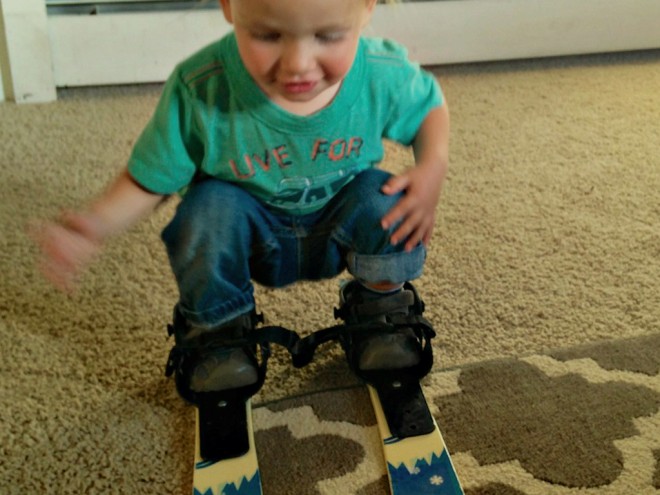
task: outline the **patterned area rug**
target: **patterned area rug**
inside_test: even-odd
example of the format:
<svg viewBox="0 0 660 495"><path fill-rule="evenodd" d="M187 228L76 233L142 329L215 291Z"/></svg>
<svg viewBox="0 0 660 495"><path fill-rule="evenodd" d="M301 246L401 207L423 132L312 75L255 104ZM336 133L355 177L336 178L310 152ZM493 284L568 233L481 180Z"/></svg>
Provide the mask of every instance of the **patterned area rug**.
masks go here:
<svg viewBox="0 0 660 495"><path fill-rule="evenodd" d="M424 389L468 495L653 495L660 491L660 332L523 357L489 360L431 373L424 379ZM9 495L29 493L59 494L191 494L194 411L177 397L170 382L148 371L139 387L126 383L117 389L75 368L75 360L51 342L48 349L60 364L46 367L34 358L45 355L40 340L28 341L13 333L5 339L3 368L14 369L20 361L28 367L27 373L13 378L5 372L0 397L3 418L0 424L0 493ZM325 374L341 375L341 385L267 402L255 397L254 421L265 495L389 495L375 419L365 387L355 381L338 358L315 371L313 382ZM274 374L265 387L270 389L278 378Z"/></svg>
<svg viewBox="0 0 660 495"><path fill-rule="evenodd" d="M468 495L567 495L572 494L615 495L637 495L658 493L660 489L660 334L520 358L490 361L432 374L425 380L425 390ZM286 399L254 408L254 413L263 482L267 493L297 495L328 494L385 495L388 490L374 417L370 409L368 395L364 387L357 386Z"/></svg>

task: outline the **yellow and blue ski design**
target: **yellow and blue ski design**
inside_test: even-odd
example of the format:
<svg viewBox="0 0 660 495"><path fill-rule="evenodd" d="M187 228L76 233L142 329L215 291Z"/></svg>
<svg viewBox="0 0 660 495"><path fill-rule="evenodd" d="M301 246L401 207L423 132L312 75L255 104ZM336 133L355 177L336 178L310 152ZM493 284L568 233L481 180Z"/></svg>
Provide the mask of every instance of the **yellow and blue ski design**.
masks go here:
<svg viewBox="0 0 660 495"><path fill-rule="evenodd" d="M199 411L196 412L196 432L195 465L193 476L193 495L263 495L257 456L254 439L251 408L251 402L249 399L246 403L246 412L248 424L249 450L244 456L213 462L209 462L202 459L200 452L199 423Z"/></svg>
<svg viewBox="0 0 660 495"><path fill-rule="evenodd" d="M383 451L386 462L391 491L391 495L464 495L464 493L440 431L434 418L434 430L428 434L401 439L392 436L376 390L372 386L368 386L369 391L378 426L379 432L383 445Z"/></svg>

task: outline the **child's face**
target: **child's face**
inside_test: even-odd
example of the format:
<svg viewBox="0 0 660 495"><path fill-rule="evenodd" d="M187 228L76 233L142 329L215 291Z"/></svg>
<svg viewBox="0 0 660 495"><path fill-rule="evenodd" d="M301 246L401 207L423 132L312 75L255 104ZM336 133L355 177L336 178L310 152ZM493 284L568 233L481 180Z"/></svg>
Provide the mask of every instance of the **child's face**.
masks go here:
<svg viewBox="0 0 660 495"><path fill-rule="evenodd" d="M264 92L275 102L286 108L306 106L308 111L315 111L326 105L333 97L353 63L361 30L369 19L376 0L220 0L225 16L229 22L233 23L240 55L249 73Z"/></svg>

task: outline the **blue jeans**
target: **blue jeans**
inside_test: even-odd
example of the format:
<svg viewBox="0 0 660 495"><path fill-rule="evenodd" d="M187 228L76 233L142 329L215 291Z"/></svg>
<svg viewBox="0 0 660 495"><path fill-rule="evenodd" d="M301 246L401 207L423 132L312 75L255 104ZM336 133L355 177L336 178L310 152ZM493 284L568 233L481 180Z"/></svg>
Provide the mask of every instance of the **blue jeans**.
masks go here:
<svg viewBox="0 0 660 495"><path fill-rule="evenodd" d="M162 234L180 293L178 309L190 323L205 326L219 325L253 309L255 305L252 281L271 287L281 287L300 280L315 280L334 277L346 269L356 278L365 282L404 282L421 276L426 252L421 244L410 252L405 252L402 244L395 246L390 245L390 236L395 227L387 231L382 229L380 220L400 199L401 195L388 196L379 191L390 175L382 170L372 169L361 173L347 185L320 211L308 215L296 216L275 212L243 189L227 182L211 179L194 184L183 198L174 217Z"/></svg>

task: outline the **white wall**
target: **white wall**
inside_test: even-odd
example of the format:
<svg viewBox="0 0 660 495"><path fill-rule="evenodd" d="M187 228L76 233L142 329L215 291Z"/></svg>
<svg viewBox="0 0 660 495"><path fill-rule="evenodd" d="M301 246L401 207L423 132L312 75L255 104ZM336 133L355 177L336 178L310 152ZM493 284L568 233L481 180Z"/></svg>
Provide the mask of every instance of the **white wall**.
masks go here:
<svg viewBox="0 0 660 495"><path fill-rule="evenodd" d="M50 54L51 41L49 37L45 3L43 0L0 0L0 37L0 66L2 70L4 92L7 98L17 102L31 102L52 101L56 97L53 66Z"/></svg>
<svg viewBox="0 0 660 495"><path fill-rule="evenodd" d="M2 5L2 0L0 0L0 102L5 101L5 94L3 80L3 69L8 60L6 49L6 36L4 28Z"/></svg>
<svg viewBox="0 0 660 495"><path fill-rule="evenodd" d="M425 64L437 64L660 48L660 0L445 0L432 2L408 3L390 6L378 5L367 34L391 37L409 46L411 57ZM69 86L163 81L177 62L198 48L219 37L230 29L218 10L202 10L143 13L122 13L88 16L45 16L44 0L0 0L4 16L9 57L4 63L11 68L11 77L5 77L5 89L9 97L21 101L44 101L55 98L55 87Z"/></svg>

